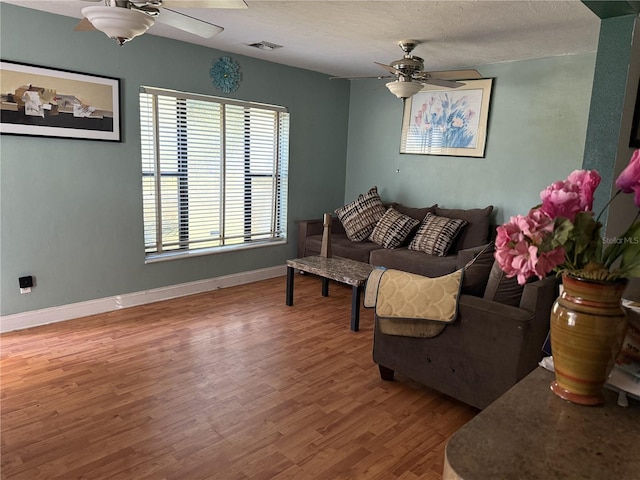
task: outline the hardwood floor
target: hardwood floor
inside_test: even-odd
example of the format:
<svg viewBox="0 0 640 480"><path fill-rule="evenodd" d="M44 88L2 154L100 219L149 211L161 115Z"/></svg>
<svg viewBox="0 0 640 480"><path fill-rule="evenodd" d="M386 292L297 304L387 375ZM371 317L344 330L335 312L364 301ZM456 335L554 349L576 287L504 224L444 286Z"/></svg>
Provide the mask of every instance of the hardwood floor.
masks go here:
<svg viewBox="0 0 640 480"><path fill-rule="evenodd" d="M297 275L293 307L285 306L285 277L1 335L1 478L7 480L194 479L441 479L445 440L475 415L478 411L398 375L395 382L382 382L372 358L372 310L362 309L359 333L349 331L350 287L331 283L329 297L321 298L319 278Z"/></svg>

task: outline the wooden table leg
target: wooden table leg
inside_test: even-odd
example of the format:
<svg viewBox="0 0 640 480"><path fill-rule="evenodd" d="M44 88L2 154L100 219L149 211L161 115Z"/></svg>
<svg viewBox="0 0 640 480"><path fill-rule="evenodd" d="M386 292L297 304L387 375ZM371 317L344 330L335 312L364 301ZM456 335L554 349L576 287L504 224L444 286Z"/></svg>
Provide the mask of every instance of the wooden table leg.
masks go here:
<svg viewBox="0 0 640 480"><path fill-rule="evenodd" d="M351 321L351 330L355 332L359 331L359 321L360 305L361 291L361 287L353 286L352 289L352 298Z"/></svg>
<svg viewBox="0 0 640 480"><path fill-rule="evenodd" d="M322 296L324 297L328 297L329 293L329 279L324 277L322 279Z"/></svg>
<svg viewBox="0 0 640 480"><path fill-rule="evenodd" d="M294 277L294 268L287 265L286 293L286 306L293 306L293 299Z"/></svg>

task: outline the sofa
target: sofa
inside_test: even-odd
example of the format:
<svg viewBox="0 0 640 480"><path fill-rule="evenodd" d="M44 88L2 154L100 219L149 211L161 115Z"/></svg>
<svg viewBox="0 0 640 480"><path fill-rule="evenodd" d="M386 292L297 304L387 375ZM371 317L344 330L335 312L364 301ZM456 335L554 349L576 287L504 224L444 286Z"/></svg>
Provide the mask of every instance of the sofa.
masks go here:
<svg viewBox="0 0 640 480"><path fill-rule="evenodd" d="M409 233L404 241L394 248L387 248L368 239L361 241L354 241L349 238L340 217L332 216L331 223L331 247L332 255L348 258L370 264L409 272L430 277L442 276L457 270L459 254L478 252L493 238L495 230L491 225L492 206L474 209L453 209L441 208L437 205L421 208L408 207L398 203L392 203L384 206L387 210L392 209L399 213L415 220L417 224ZM427 254L423 251L410 249L410 240L427 214L432 214L439 218L459 219L465 223L444 255L435 255ZM297 257L320 255L323 232L323 219L317 219L299 221L297 225Z"/></svg>
<svg viewBox="0 0 640 480"><path fill-rule="evenodd" d="M331 225L331 255L345 257L375 265L430 277L442 276L466 266L459 297L457 319L432 338L421 338L381 333L377 320L374 328L373 357L383 380L393 380L397 373L479 409L486 407L534 369L543 355L542 349L549 330L549 317L553 303L557 297L559 282L554 275L519 286L515 278L507 278L493 259L492 230L489 219L493 207L465 210L444 209L437 205L421 208L415 208L394 203L383 205L387 212L390 208L416 219L432 214L441 217L464 219L465 225L457 235L445 255L439 256L409 249L406 241L395 248L386 248L370 240L354 241L349 239L340 216L333 217ZM298 256L319 255L322 243L323 221L318 219L298 222ZM415 226L408 237L415 233Z"/></svg>
<svg viewBox="0 0 640 480"><path fill-rule="evenodd" d="M396 372L440 392L479 409L485 408L533 370L543 356L542 347L549 331L549 315L557 293L558 282L554 275L528 284L523 287L518 305L509 305L485 298L463 293L459 297L457 319L434 338L421 338L383 334L376 324L374 331L373 360L378 363L381 379L392 381Z"/></svg>

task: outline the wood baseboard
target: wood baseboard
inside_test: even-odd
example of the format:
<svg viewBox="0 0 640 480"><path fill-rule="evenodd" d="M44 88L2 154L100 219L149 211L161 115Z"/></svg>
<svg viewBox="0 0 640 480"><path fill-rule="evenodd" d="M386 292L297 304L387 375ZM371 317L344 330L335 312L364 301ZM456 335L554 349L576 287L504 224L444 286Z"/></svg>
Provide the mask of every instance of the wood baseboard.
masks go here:
<svg viewBox="0 0 640 480"><path fill-rule="evenodd" d="M0 333L23 329L112 311L156 302L170 299L258 281L285 275L287 268L283 265L202 280L142 291L48 308L0 316Z"/></svg>

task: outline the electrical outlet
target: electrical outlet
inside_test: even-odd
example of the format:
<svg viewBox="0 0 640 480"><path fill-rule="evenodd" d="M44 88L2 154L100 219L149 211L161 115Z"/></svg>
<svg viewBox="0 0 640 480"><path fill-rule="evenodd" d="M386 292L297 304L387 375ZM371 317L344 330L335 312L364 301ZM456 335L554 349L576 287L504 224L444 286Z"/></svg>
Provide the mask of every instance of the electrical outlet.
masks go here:
<svg viewBox="0 0 640 480"><path fill-rule="evenodd" d="M31 290L34 285L33 277L29 275L29 276L20 277L19 280L20 293L23 294L31 293Z"/></svg>

